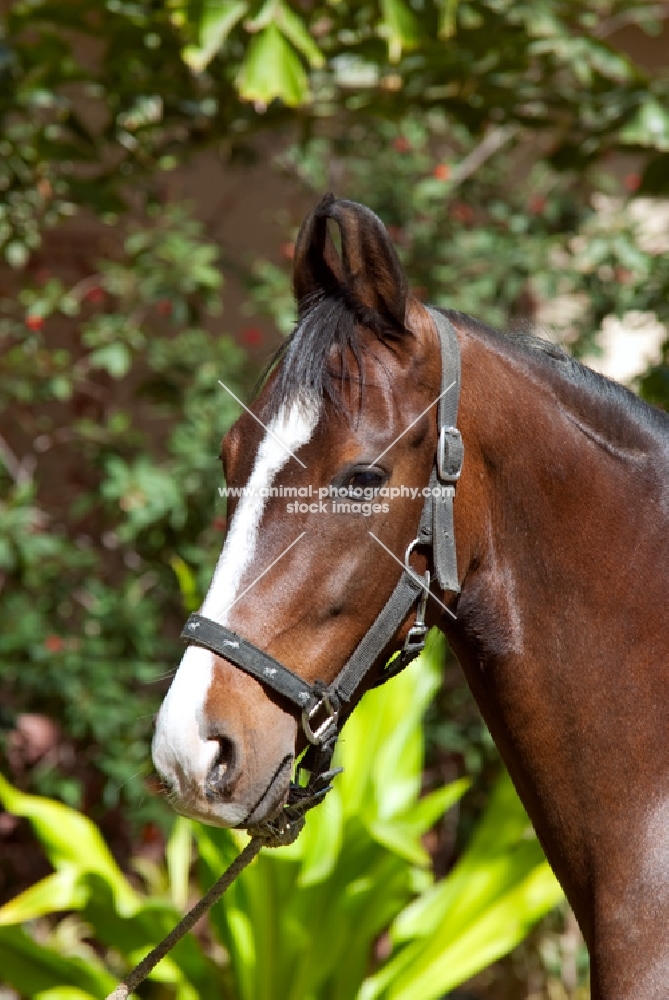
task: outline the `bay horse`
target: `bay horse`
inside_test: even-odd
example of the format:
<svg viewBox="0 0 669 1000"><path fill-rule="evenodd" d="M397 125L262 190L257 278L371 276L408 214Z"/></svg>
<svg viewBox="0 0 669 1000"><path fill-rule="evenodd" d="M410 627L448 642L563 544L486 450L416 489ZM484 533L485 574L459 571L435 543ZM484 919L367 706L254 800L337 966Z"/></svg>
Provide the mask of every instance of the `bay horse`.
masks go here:
<svg viewBox="0 0 669 1000"><path fill-rule="evenodd" d="M189 620L189 644L157 718L152 756L178 810L207 824L248 827L274 817L287 801L295 759L310 742L321 745L383 673L392 652L413 656L427 627L437 625L448 638L584 935L591 957L591 987L594 1000L665 1000L669 995L669 667L666 608L669 591L669 416L531 335L504 335L459 312L430 310L408 292L406 277L384 226L368 208L328 195L305 220L296 243L293 267L298 323L251 406L230 429L221 446L227 484L240 494L229 501L229 531L200 615ZM428 503L442 511L424 533ZM443 422L440 403L451 395L455 407ZM359 663L337 689L344 664ZM437 455L437 485L445 499L432 499ZM452 385L444 386L445 365L453 371ZM336 508L342 495L360 499Z"/></svg>

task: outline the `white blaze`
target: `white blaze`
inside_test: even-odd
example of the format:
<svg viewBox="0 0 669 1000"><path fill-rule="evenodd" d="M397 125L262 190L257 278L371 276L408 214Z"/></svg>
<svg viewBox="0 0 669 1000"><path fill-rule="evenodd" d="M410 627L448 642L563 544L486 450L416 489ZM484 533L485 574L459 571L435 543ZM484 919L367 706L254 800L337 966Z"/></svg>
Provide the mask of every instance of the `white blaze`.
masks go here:
<svg viewBox="0 0 669 1000"><path fill-rule="evenodd" d="M259 492L269 487L277 474L291 458L290 454L309 441L318 421L318 412L295 403L289 410L280 412L268 426L268 431L260 445L244 496L240 498L200 614L226 625L229 610L236 598L244 573L253 560L265 502ZM186 651L159 712L153 744L153 758L157 770L181 792L200 790L219 748L217 741L209 739L205 729L204 708L213 673L213 654L201 647L189 646ZM216 807L216 812L230 822L239 822L245 817L245 805L229 805ZM258 577L265 567L258 566Z"/></svg>

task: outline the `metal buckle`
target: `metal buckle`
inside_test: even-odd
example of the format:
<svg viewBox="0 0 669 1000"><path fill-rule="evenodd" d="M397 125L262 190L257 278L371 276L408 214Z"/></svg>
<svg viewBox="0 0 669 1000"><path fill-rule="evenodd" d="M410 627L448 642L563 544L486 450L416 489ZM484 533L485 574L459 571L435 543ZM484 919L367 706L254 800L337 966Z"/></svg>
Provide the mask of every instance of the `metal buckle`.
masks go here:
<svg viewBox="0 0 669 1000"><path fill-rule="evenodd" d="M460 477L462 467L463 449L461 434L457 428L452 426L441 426L436 456L437 473L439 480L447 482L456 482Z"/></svg>
<svg viewBox="0 0 669 1000"><path fill-rule="evenodd" d="M331 728L336 727L339 715L339 711L334 709L334 706L327 695L323 695L321 699L310 709L304 709L302 713L302 723L305 734L307 738L312 744L319 745L325 742ZM314 730L311 725L311 720L323 709L327 712L326 717L320 725Z"/></svg>
<svg viewBox="0 0 669 1000"><path fill-rule="evenodd" d="M425 637L429 629L425 624L416 622L410 629L406 637L403 652L410 653L417 653L423 651L425 644Z"/></svg>
<svg viewBox="0 0 669 1000"><path fill-rule="evenodd" d="M422 587L422 591L419 600L414 624L409 630L406 637L403 649L403 653L410 653L414 654L423 651L425 644L425 637L429 629L425 622L425 616L431 578L428 570L423 576ZM420 578L410 570L415 579L420 580ZM407 552L408 557L411 546Z"/></svg>

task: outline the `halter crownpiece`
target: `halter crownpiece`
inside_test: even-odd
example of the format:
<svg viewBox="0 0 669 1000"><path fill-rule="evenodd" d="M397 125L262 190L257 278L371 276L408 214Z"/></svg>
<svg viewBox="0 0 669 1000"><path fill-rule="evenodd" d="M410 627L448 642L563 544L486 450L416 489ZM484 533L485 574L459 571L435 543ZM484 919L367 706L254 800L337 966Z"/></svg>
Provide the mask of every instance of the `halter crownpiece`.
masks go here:
<svg viewBox="0 0 669 1000"><path fill-rule="evenodd" d="M421 579L409 566L409 556L415 546L431 546L435 574L440 588L459 593L453 519L453 500L463 461L463 444L456 422L460 388L460 357L455 329L443 314L429 307L429 313L437 328L441 351L441 392L438 403L438 446L416 537L407 549L402 575L385 605L331 685L318 681L311 684L254 644L225 626L198 614L189 617L180 636L189 643L206 648L230 662L288 701L299 710L304 733L312 747L309 762L302 765L313 774L307 789L313 788L318 801L327 791L332 773L328 770L339 731L339 718L343 707L349 702L381 652L390 642L413 607L417 603L416 619L407 636L403 648L391 661L374 683L376 687L404 669L424 648L426 632L425 613L430 583L430 573ZM287 810L304 800L305 788L293 784Z"/></svg>

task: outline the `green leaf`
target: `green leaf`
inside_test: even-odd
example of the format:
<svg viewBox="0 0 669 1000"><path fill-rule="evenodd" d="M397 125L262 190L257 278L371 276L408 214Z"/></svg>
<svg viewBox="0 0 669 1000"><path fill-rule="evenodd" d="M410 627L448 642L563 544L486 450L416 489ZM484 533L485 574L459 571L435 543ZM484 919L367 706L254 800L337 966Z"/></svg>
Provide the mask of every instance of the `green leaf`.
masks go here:
<svg viewBox="0 0 669 1000"><path fill-rule="evenodd" d="M80 882L78 866L68 865L46 877L6 903L0 910L0 926L24 923L55 911L77 910L84 906L88 897L87 887Z"/></svg>
<svg viewBox="0 0 669 1000"><path fill-rule="evenodd" d="M197 579L194 573L182 558L175 554L169 557L169 562L177 578L178 583L184 610L190 614L198 608L201 602L197 585Z"/></svg>
<svg viewBox="0 0 669 1000"><path fill-rule="evenodd" d="M303 20L285 3L279 1L274 8L274 21L286 37L305 57L313 68L319 68L323 66L325 61L322 53L306 27Z"/></svg>
<svg viewBox="0 0 669 1000"><path fill-rule="evenodd" d="M273 99L279 99L289 106L296 106L309 102L310 96L307 75L296 52L275 24L269 24L252 39L237 79L237 87L241 97L245 100L259 102L267 106Z"/></svg>
<svg viewBox="0 0 669 1000"><path fill-rule="evenodd" d="M31 823L52 865L58 870L74 865L79 871L99 874L111 887L119 911L130 913L137 908L137 896L115 862L97 827L83 815L59 802L21 792L12 786L0 774L0 799L7 810L15 815L27 818Z"/></svg>
<svg viewBox="0 0 669 1000"><path fill-rule="evenodd" d="M180 816L175 821L173 830L166 849L166 860L169 877L170 897L173 904L178 910L185 910L187 905L193 839L190 821Z"/></svg>
<svg viewBox="0 0 669 1000"><path fill-rule="evenodd" d="M437 1000L447 992L468 979L516 946L534 924L564 897L547 863L529 865L525 877L518 876L508 891L491 900L483 911L464 924L449 916L432 935L419 940L400 953L401 969L394 969L392 959L383 973L388 985L381 994L370 987L361 991L359 1000L367 1000L380 995L387 1000Z"/></svg>
<svg viewBox="0 0 669 1000"><path fill-rule="evenodd" d="M199 44L187 46L184 50L183 55L184 60L191 69L198 73L202 72L211 60L215 56L234 27L245 16L249 5L245 0L204 0L202 14L198 30Z"/></svg>
<svg viewBox="0 0 669 1000"><path fill-rule="evenodd" d="M440 0L439 5L439 21L438 34L439 38L446 39L450 38L455 34L457 25L456 21L458 4L459 0Z"/></svg>
<svg viewBox="0 0 669 1000"><path fill-rule="evenodd" d="M66 401L70 399L72 394L72 384L71 379L63 375L52 377L49 382L49 386L55 398L61 401Z"/></svg>
<svg viewBox="0 0 669 1000"><path fill-rule="evenodd" d="M128 373L132 360L132 354L127 345L121 342L107 344L92 351L88 358L90 365L94 368L104 368L113 378L122 378Z"/></svg>
<svg viewBox="0 0 669 1000"><path fill-rule="evenodd" d="M382 23L379 31L388 39L389 56L390 62L398 62L404 49L414 48L422 42L423 34L419 19L409 6L401 0L381 0Z"/></svg>
<svg viewBox="0 0 669 1000"><path fill-rule="evenodd" d="M86 992L75 987L62 986L40 992L32 1000L97 1000L97 998Z"/></svg>
<svg viewBox="0 0 669 1000"><path fill-rule="evenodd" d="M54 988L54 984L58 983L79 988L86 997L99 998L107 995L116 985L115 979L94 961L61 956L55 950L35 942L20 927L1 927L0 932L0 966L3 983L11 986L27 997L36 997L41 993Z"/></svg>
<svg viewBox="0 0 669 1000"><path fill-rule="evenodd" d="M300 887L310 886L323 881L332 875L341 852L343 832L343 810L339 793L336 785L329 793L319 810L318 821L310 823L302 832L303 842L301 846L302 866L298 881Z"/></svg>
<svg viewBox="0 0 669 1000"><path fill-rule="evenodd" d="M5 257L8 263L12 268L19 269L25 266L29 257L29 252L27 247L24 243L14 240L5 245Z"/></svg>
<svg viewBox="0 0 669 1000"><path fill-rule="evenodd" d="M620 139L625 144L651 147L664 151L669 150L669 111L654 98L649 96L641 105L636 114L621 130Z"/></svg>
<svg viewBox="0 0 669 1000"><path fill-rule="evenodd" d="M498 783L489 805L465 853L452 873L443 881L432 886L401 913L391 928L391 936L397 947L388 964L366 982L360 994L360 1000L411 1000L418 995L423 1000L436 1000L514 947L525 935L533 924L559 901L563 894L546 861L508 776L504 775Z"/></svg>

